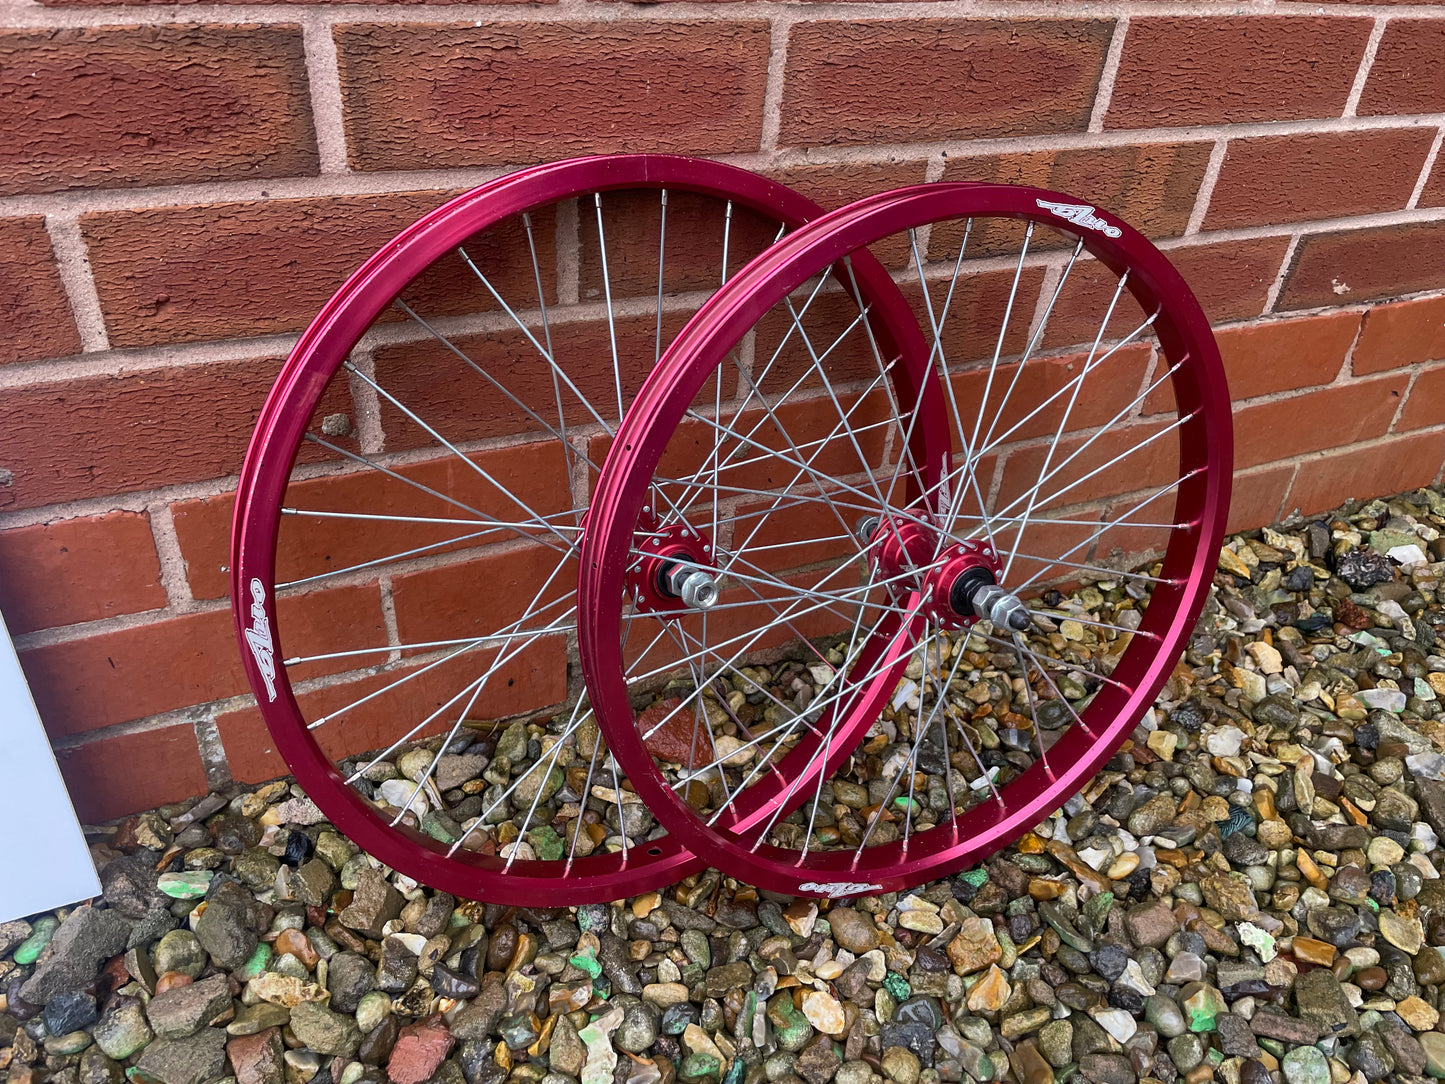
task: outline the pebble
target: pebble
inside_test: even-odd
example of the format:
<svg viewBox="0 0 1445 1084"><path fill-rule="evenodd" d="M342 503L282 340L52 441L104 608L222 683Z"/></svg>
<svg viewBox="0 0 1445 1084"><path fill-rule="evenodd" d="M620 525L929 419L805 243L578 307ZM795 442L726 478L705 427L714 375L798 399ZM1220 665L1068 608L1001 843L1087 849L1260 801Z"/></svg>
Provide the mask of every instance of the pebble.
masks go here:
<svg viewBox="0 0 1445 1084"><path fill-rule="evenodd" d="M131 818L94 845L105 895L93 905L0 925L0 963L9 1078L118 1084L127 1066L137 1082L203 1084L233 1074L237 1084L801 1084L1050 1084L1067 1074L1090 1084L1270 1084L1362 1084L1391 1076L1445 1078L1445 1033L1438 1031L1445 931L1445 653L1436 639L1445 619L1437 588L1445 579L1445 496L1425 491L1350 507L1289 528L1233 536L1220 554L1215 596L1148 720L1080 795L984 864L903 894L828 900L772 898L710 871L609 906L512 910L457 901L377 866L330 827L316 805L285 781ZM513 723L500 734L476 733L437 760L439 790L417 796L422 831L455 832L488 786L528 771L554 735L544 723ZM870 751L858 756L859 778L834 780L824 827L840 831L886 795L875 784L906 764L907 695ZM979 752L1001 770L1028 745L986 725L1003 690L989 652L959 637L961 707L996 744ZM517 841L499 821L472 837L497 849L560 847L581 786L568 768L524 777L558 826ZM1095 620L1137 628L1136 601L1122 582L1084 585L1059 603ZM404 804L438 746L405 749L368 772L369 794ZM1093 624L1067 619L1039 647L1089 657L1115 643ZM896 811L931 816L943 800L941 749ZM831 681L830 668L783 662L758 671L789 696ZM749 727L765 710L749 686L728 702ZM640 842L655 825L629 798L627 820ZM752 754L728 731L715 748L740 763ZM578 836L597 848L619 827L608 822ZM1060 723L1045 700L1038 718L1045 730ZM1088 693L1069 673L1067 695Z"/></svg>

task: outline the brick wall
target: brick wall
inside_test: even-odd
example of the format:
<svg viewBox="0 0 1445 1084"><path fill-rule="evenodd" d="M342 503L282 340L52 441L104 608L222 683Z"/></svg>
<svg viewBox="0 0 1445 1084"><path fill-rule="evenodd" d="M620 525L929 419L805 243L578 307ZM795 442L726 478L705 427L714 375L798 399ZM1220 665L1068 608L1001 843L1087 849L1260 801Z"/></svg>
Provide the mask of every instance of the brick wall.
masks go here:
<svg viewBox="0 0 1445 1084"><path fill-rule="evenodd" d="M226 499L263 394L301 327L367 253L443 195L528 163L592 151L655 150L703 153L773 174L830 205L902 182L972 179L1042 184L1092 198L1155 235L1195 286L1217 327L1237 405L1236 528L1438 479L1445 445L1445 8L1386 3L1216 5L1202 0L910 0L900 3L626 3L596 0L527 4L133 4L89 0L0 0L0 602L83 818L108 818L265 770L238 720L248 707L224 596Z"/></svg>

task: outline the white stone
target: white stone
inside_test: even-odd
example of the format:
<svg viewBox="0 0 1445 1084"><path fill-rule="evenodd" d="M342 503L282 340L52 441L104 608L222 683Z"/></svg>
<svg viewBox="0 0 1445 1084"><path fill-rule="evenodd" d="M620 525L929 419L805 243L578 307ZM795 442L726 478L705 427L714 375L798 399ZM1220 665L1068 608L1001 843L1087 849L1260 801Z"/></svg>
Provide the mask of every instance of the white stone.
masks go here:
<svg viewBox="0 0 1445 1084"><path fill-rule="evenodd" d="M1120 1009L1108 1008L1106 1009L1095 1009L1091 1013L1096 1022L1116 1040L1122 1044L1128 1042L1138 1030L1137 1023L1132 1014Z"/></svg>
<svg viewBox="0 0 1445 1084"><path fill-rule="evenodd" d="M1234 756L1238 754L1245 737L1244 731L1234 726L1223 726L1215 729L1206 736L1205 741L1206 748L1213 756Z"/></svg>
<svg viewBox="0 0 1445 1084"><path fill-rule="evenodd" d="M419 784L403 779L392 779L381 783L379 789L382 797L388 804L397 809L406 808L410 800L409 810L419 817L426 815L429 808L424 794L416 794L422 788Z"/></svg>
<svg viewBox="0 0 1445 1084"><path fill-rule="evenodd" d="M1397 713L1405 707L1406 695L1397 689L1379 688L1356 691L1354 697L1371 709L1379 709Z"/></svg>
<svg viewBox="0 0 1445 1084"><path fill-rule="evenodd" d="M1427 563L1428 559L1421 547L1415 544L1406 545L1393 547L1387 551L1387 556L1403 566Z"/></svg>

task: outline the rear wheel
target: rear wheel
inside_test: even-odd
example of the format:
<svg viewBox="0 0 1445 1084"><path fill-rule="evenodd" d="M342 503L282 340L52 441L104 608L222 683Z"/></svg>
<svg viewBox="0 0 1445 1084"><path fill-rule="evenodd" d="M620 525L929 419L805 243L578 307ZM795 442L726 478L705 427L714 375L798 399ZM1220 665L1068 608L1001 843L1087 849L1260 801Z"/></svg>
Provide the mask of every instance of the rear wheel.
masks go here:
<svg viewBox="0 0 1445 1084"><path fill-rule="evenodd" d="M575 554L596 473L630 400L674 334L718 286L783 233L822 211L778 183L717 163L666 156L610 156L570 161L515 173L460 197L412 225L363 266L330 301L296 346L262 412L239 487L232 562L237 632L261 715L286 763L332 822L375 856L416 879L460 895L514 904L614 900L671 882L701 867L628 789L587 708L575 659Z"/></svg>

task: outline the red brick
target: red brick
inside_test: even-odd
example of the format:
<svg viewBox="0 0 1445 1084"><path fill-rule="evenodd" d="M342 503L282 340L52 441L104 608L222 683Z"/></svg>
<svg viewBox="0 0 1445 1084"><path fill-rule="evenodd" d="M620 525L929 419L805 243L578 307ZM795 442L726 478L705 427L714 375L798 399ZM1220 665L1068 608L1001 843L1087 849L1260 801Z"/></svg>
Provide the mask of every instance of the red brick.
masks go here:
<svg viewBox="0 0 1445 1084"><path fill-rule="evenodd" d="M534 544L483 553L460 562L392 576L392 595L401 643L423 643L497 634L500 630L515 627L534 631L563 618L570 603L561 601L576 592L576 559L547 545Z"/></svg>
<svg viewBox="0 0 1445 1084"><path fill-rule="evenodd" d="M712 475L715 449L721 456L718 484L738 490L750 489L765 492L782 489L809 481L809 473L796 466L797 458L788 441L802 450L809 470L828 477L845 477L882 464L886 419L893 417L886 391L877 388L862 401L857 393L838 394L836 405L828 395L793 396L772 410L787 435L757 409L737 415L725 416L725 424L745 439L728 438L705 421L685 419L671 435L656 473L661 477L679 480ZM840 412L858 434L857 445L867 463L861 465L852 441L828 437L840 429ZM610 439L601 435L592 441L590 455L594 462L603 463Z"/></svg>
<svg viewBox="0 0 1445 1084"><path fill-rule="evenodd" d="M1296 511L1306 514L1332 509L1351 498L1369 498L1399 492L1429 484L1439 471L1445 452L1445 435L1438 433L1422 433L1381 442L1365 448L1340 449L1303 461L1283 505L1286 514Z"/></svg>
<svg viewBox="0 0 1445 1084"><path fill-rule="evenodd" d="M1418 203L1419 207L1434 207L1445 206L1445 154L1437 154L1431 173L1424 186Z"/></svg>
<svg viewBox="0 0 1445 1084"><path fill-rule="evenodd" d="M1273 524L1280 518L1280 506L1296 469L1293 464L1269 466L1234 474L1226 530L1231 533Z"/></svg>
<svg viewBox="0 0 1445 1084"><path fill-rule="evenodd" d="M1182 276L1198 300L1211 324L1250 318L1260 314L1283 261L1288 242L1285 237L1267 237L1255 239L1169 249L1165 254Z"/></svg>
<svg viewBox="0 0 1445 1084"><path fill-rule="evenodd" d="M311 720L330 715L383 688L409 672L419 674L393 692L380 695L311 731L321 748L334 759L385 748L450 701L487 668L495 653L465 652L421 672L427 664L394 669L327 686L300 695L298 702L304 719ZM535 706L558 703L566 696L567 670L564 640L559 636L541 640L502 667L486 685L485 704L474 705L467 718L501 717ZM288 771L257 708L251 706L217 715L217 725L232 777L241 782L257 782L283 775ZM414 735L419 738L447 731L467 705L467 695Z"/></svg>
<svg viewBox="0 0 1445 1084"><path fill-rule="evenodd" d="M1051 475L1039 490L1036 508L1054 510L1127 493L1155 489L1178 478L1179 459L1177 434L1173 433L1156 436L1166 425L1162 420L1110 427L1098 435L1065 436L1050 450L1051 440L1012 450L1003 465L995 507L1012 515L1022 515L1029 499L1019 497L1033 487L1044 473ZM1107 464L1112 464L1085 482L1082 478Z"/></svg>
<svg viewBox="0 0 1445 1084"><path fill-rule="evenodd" d="M944 321L941 330L942 346L951 371L957 371L971 362L991 360L997 345L1015 275L1015 268L970 272L966 270L957 280L945 319L942 306L949 289L948 279L928 281L934 318ZM1003 342L1004 356L1020 353L1028 343L1030 322L1043 280L1043 270L1038 267L1025 267L1019 278L1014 305ZM905 279L901 287L916 313L926 340L931 341L932 333L927 309L923 303L915 275L911 281ZM956 240L944 236L945 230L936 229L929 244L936 260L940 249L946 253L962 239L962 230Z"/></svg>
<svg viewBox="0 0 1445 1084"><path fill-rule="evenodd" d="M0 532L0 607L11 635L165 607L166 593L160 582L160 568L148 517L145 513L116 512L18 528Z"/></svg>
<svg viewBox="0 0 1445 1084"><path fill-rule="evenodd" d="M1112 128L1145 128L1338 116L1342 111L1373 23L1369 19L1252 15L1248 16L1137 18L1130 23L1105 124Z"/></svg>
<svg viewBox="0 0 1445 1084"><path fill-rule="evenodd" d="M38 0L47 7L101 7L118 5L160 7L175 7L204 4L210 0ZM394 5L427 5L472 4L478 0L390 0ZM309 4L313 0L235 0L242 4ZM372 0L332 0L332 4L369 4ZM480 0L484 4L511 3L515 0ZM526 0L530 3L555 3L557 0Z"/></svg>
<svg viewBox="0 0 1445 1084"><path fill-rule="evenodd" d="M1431 360L1445 359L1445 296L1380 305L1365 311L1361 332L1352 357L1352 370L1356 376Z"/></svg>
<svg viewBox="0 0 1445 1084"><path fill-rule="evenodd" d="M0 35L0 52L8 57L0 88L0 195L99 186L116 187L316 173L317 161L301 32L298 26L199 26L16 29Z"/></svg>
<svg viewBox="0 0 1445 1084"><path fill-rule="evenodd" d="M785 146L890 143L1086 130L1113 25L1108 21L1020 19L909 19L802 22L791 29L779 140Z"/></svg>
<svg viewBox="0 0 1445 1084"><path fill-rule="evenodd" d="M756 151L760 141L770 35L765 22L630 22L622 23L535 23L342 25L336 31L352 168L362 170L453 167L552 160L585 153L658 151L718 153Z"/></svg>
<svg viewBox="0 0 1445 1084"><path fill-rule="evenodd" d="M1445 424L1445 366L1435 366L1419 373L1414 384L1409 391L1407 400L1394 427L1395 432L1403 432Z"/></svg>
<svg viewBox="0 0 1445 1084"><path fill-rule="evenodd" d="M1306 453L1345 446L1384 435L1394 417L1407 383L1407 376L1391 374L1318 390L1302 396L1240 407L1234 411L1235 464L1240 469L1271 461L1291 459Z"/></svg>
<svg viewBox="0 0 1445 1084"><path fill-rule="evenodd" d="M1251 138L1230 141L1203 228L1216 229L1350 216L1405 208L1437 131L1431 128L1402 128L1357 132Z"/></svg>
<svg viewBox="0 0 1445 1084"><path fill-rule="evenodd" d="M1333 313L1301 319L1279 320L1218 330L1215 335L1225 367L1231 399L1236 401L1329 383L1340 373L1359 326L1358 315L1351 313Z"/></svg>
<svg viewBox="0 0 1445 1084"><path fill-rule="evenodd" d="M77 354L81 345L42 216L0 220L0 310L6 318L0 324L0 364Z"/></svg>
<svg viewBox="0 0 1445 1084"><path fill-rule="evenodd" d="M0 399L0 431L6 435L0 465L14 473L10 485L0 489L0 507L21 508L223 476L238 471L259 407L277 372L277 361L245 361L99 376L10 389Z"/></svg>
<svg viewBox="0 0 1445 1084"><path fill-rule="evenodd" d="M1358 115L1439 113L1445 110L1445 70L1440 63L1440 57L1445 54L1445 24L1437 20L1398 19L1388 22L1381 40L1357 109Z"/></svg>
<svg viewBox="0 0 1445 1084"><path fill-rule="evenodd" d="M668 294L700 290L714 292L723 280L722 255L727 237L728 277L732 277L754 256L774 243L780 225L773 216L734 205L728 222L726 201L707 195L669 189L668 194L662 289ZM638 189L609 192L601 195L607 271L606 288L614 299L639 296L655 303L659 285L659 242L662 230L661 198L657 190ZM603 302L605 298L597 225L597 207L591 197L578 200L578 295L582 302Z"/></svg>
<svg viewBox="0 0 1445 1084"><path fill-rule="evenodd" d="M1287 310L1367 301L1438 288L1445 282L1445 221L1440 221L1313 235L1301 239L1280 297L1279 308Z"/></svg>
<svg viewBox="0 0 1445 1084"><path fill-rule="evenodd" d="M904 186L924 183L927 165L926 159L892 160L879 163L852 163L833 165L803 164L765 171L765 175L790 187L818 203L827 210L832 210L864 197Z"/></svg>
<svg viewBox="0 0 1445 1084"><path fill-rule="evenodd" d="M176 725L124 735L99 736L93 741L56 751L56 758L79 819L86 823L99 823L206 793L208 785L192 725Z"/></svg>
<svg viewBox="0 0 1445 1084"><path fill-rule="evenodd" d="M1286 238L1261 239L1168 249L1165 254L1187 281L1211 322L1216 323L1256 316L1261 312L1285 251ZM1075 265L1056 302L1042 340L1045 348L1052 349L1077 344L1086 348L1093 342L1118 286L1118 276L1088 256ZM1113 310L1105 333L1105 343L1134 331L1146 317L1136 300L1126 291Z"/></svg>
<svg viewBox="0 0 1445 1084"><path fill-rule="evenodd" d="M371 522L359 531L354 520L289 515L282 520L278 542L278 578L285 583L473 533L461 525L426 525L387 521ZM465 510L376 471L366 470L290 483L286 493L286 506L304 509L445 518L470 518ZM173 504L172 515L193 596L202 599L225 597L229 591L229 559L234 493ZM547 515L570 507L570 494L560 444L551 441L471 453L469 458L538 514ZM450 456L389 469L465 505L504 520L514 520L521 510L476 471ZM498 536L474 540L473 545L499 541ZM451 547L440 547L427 552L440 555Z"/></svg>
<svg viewBox="0 0 1445 1084"><path fill-rule="evenodd" d="M419 192L387 195L253 201L87 214L80 218L112 346L129 346L298 331L306 326L329 297L363 261L415 219L444 202L447 192ZM459 260L447 281L475 312L495 308ZM444 300L435 284L424 292L423 316L454 310L464 302ZM529 262L524 276L498 288L525 288L527 298L535 294Z"/></svg>
<svg viewBox="0 0 1445 1084"><path fill-rule="evenodd" d="M52 737L62 737L235 695L247 690L230 610L212 610L25 650L19 655L45 726ZM385 641L379 597L374 590L358 586L280 599L277 634L282 654L327 652L368 646ZM337 667L310 663L291 672L298 681Z"/></svg>
<svg viewBox="0 0 1445 1084"><path fill-rule="evenodd" d="M412 411L452 442L545 431L521 406L439 341L429 339L377 349L374 356L376 381ZM611 330L606 319L551 324L552 356L597 413L615 425L618 412L612 346L615 332L623 401L628 403L654 366L657 348L655 315L615 318ZM558 424L552 370L525 335L512 327L500 331L452 336L450 342L550 425ZM397 407L383 397L380 414L387 450L436 445L436 440ZM564 386L562 393L563 412L568 425L596 424L594 415ZM664 348L689 314L671 313L664 315L662 344ZM732 388L733 373L726 373L725 392Z"/></svg>
<svg viewBox="0 0 1445 1084"><path fill-rule="evenodd" d="M948 159L944 181L975 181L1029 185L1066 193L1104 208L1152 238L1180 235L1188 222L1212 148L1210 141L1198 141L1026 152Z"/></svg>
<svg viewBox="0 0 1445 1084"><path fill-rule="evenodd" d="M1069 383L1077 379L1089 357L1084 353L1027 360L1020 371L1018 364L1001 365L994 376L979 434L982 446L1055 435L1067 415L1065 433L1107 424L1139 394L1150 359L1150 346L1139 344L1125 347L1095 365L1077 386ZM966 428L970 431L988 379L987 368L953 377L954 394ZM994 417L1002 406L1003 418Z"/></svg>

